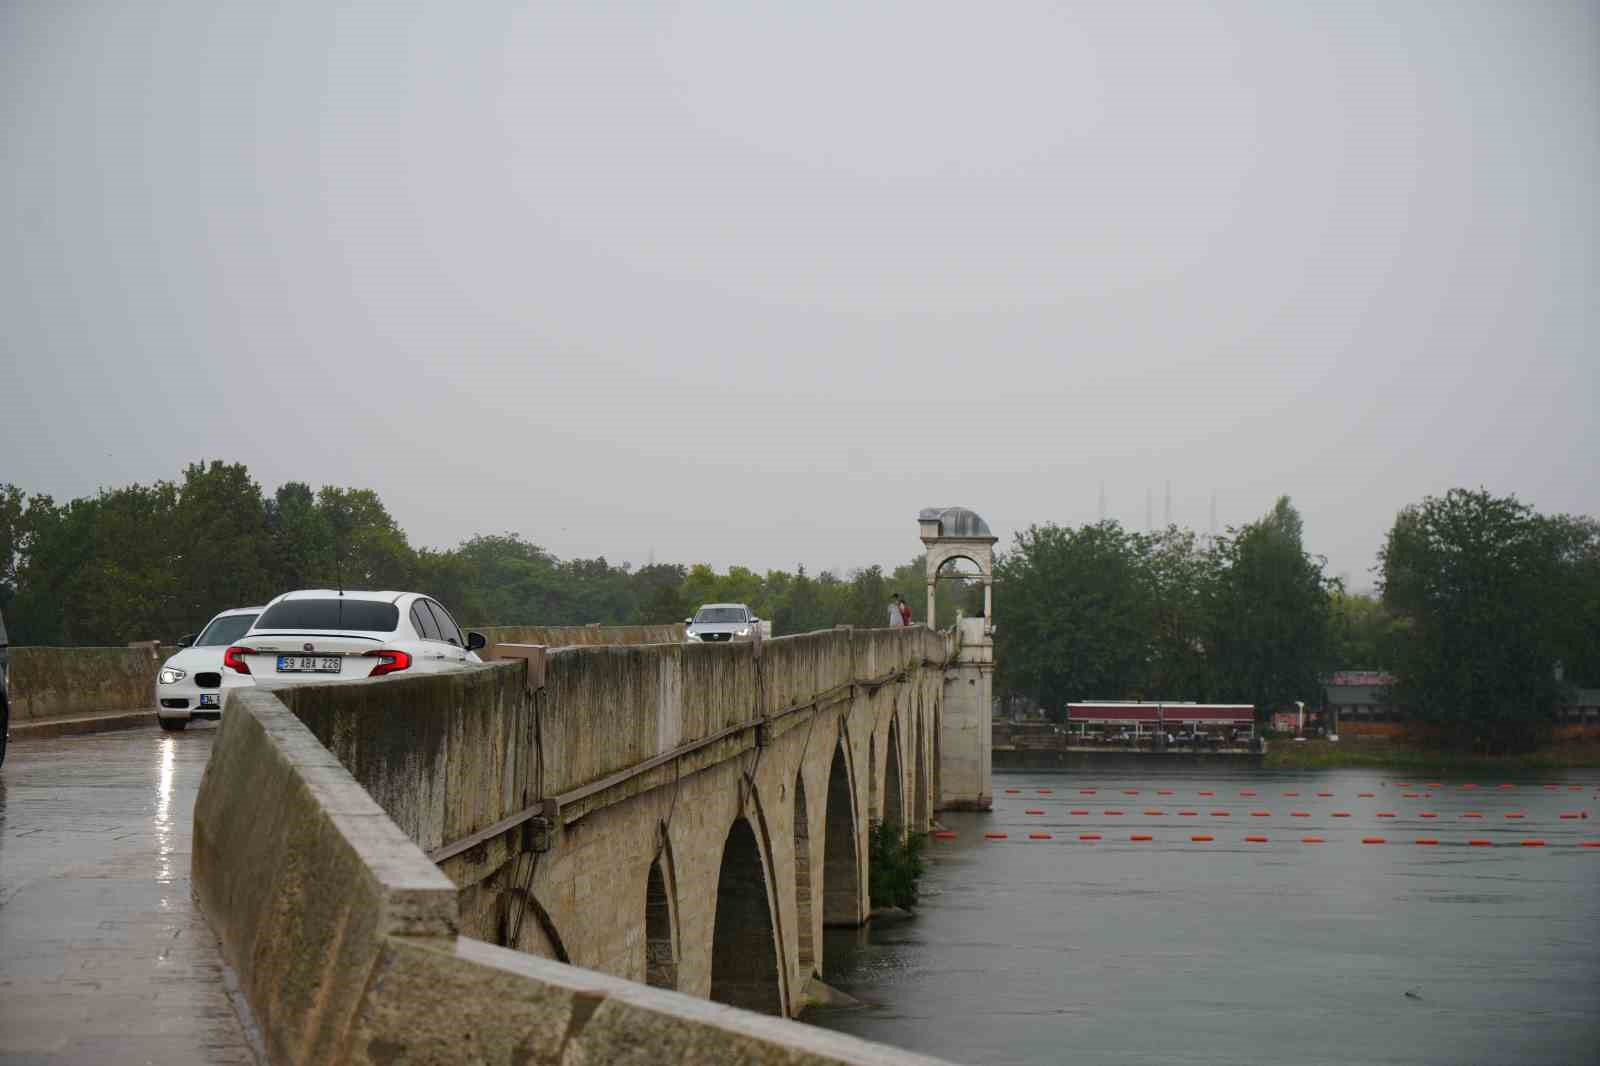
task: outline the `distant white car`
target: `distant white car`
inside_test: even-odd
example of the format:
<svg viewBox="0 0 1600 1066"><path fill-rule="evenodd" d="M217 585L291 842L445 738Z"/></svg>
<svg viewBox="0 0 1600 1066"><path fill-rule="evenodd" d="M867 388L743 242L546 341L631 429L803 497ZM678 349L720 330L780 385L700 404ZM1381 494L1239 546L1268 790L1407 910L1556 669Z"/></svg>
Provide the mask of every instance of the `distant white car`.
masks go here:
<svg viewBox="0 0 1600 1066"><path fill-rule="evenodd" d="M750 639L754 631L761 626L761 621L743 603L716 603L702 605L691 618L686 619L685 642L721 642Z"/></svg>
<svg viewBox="0 0 1600 1066"><path fill-rule="evenodd" d="M335 590L330 589L290 591L270 601L250 629L224 653L224 668L237 675L248 675L256 683L270 686L356 680L399 673L418 674L458 670L483 662L475 652L487 643L482 633L464 633L443 606L426 595L412 592Z"/></svg>
<svg viewBox="0 0 1600 1066"><path fill-rule="evenodd" d="M251 679L222 669L225 650L247 632L263 608L249 607L226 610L214 616L199 634L186 636L179 641L180 650L166 661L158 673L155 689L159 724L166 731L181 731L193 719L219 719L227 691L251 683Z"/></svg>

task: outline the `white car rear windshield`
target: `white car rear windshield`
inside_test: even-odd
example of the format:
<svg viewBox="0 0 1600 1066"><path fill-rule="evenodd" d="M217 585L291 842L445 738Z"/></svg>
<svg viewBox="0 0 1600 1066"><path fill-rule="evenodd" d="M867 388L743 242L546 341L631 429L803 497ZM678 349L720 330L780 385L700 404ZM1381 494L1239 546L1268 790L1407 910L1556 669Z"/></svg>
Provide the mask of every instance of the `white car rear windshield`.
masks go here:
<svg viewBox="0 0 1600 1066"><path fill-rule="evenodd" d="M235 615L214 619L194 642L195 647L226 646L234 644L246 633L257 618L256 614Z"/></svg>
<svg viewBox="0 0 1600 1066"><path fill-rule="evenodd" d="M699 611L695 618L695 623L734 623L746 621L746 611L741 608L710 608Z"/></svg>
<svg viewBox="0 0 1600 1066"><path fill-rule="evenodd" d="M399 612L396 605L377 601L346 598L284 600L266 609L258 620L255 628L263 631L308 630L318 631L345 630L380 632L393 632L398 628Z"/></svg>

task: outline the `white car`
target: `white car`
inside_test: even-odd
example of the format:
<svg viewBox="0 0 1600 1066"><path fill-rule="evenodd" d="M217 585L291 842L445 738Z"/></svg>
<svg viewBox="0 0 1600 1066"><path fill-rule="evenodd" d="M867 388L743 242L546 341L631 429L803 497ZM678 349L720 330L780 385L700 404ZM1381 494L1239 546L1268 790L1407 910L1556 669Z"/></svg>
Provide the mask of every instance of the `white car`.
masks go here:
<svg viewBox="0 0 1600 1066"><path fill-rule="evenodd" d="M183 730L192 719L220 719L225 694L231 689L251 684L249 679L222 669L225 650L247 632L263 608L249 607L223 611L210 620L198 636L188 635L179 641L179 651L165 662L158 673L155 689L159 724L165 731Z"/></svg>
<svg viewBox="0 0 1600 1066"><path fill-rule="evenodd" d="M762 623L744 603L714 603L702 605L691 618L685 619L686 627L684 636L686 642L724 642L750 639L755 631ZM761 635L765 638L769 634L763 631Z"/></svg>
<svg viewBox="0 0 1600 1066"><path fill-rule="evenodd" d="M464 633L443 606L426 595L412 592L332 590L297 590L278 596L268 604L249 631L224 652L224 667L236 675L248 675L256 684L279 685L356 680L399 673L418 674L458 670L483 662L475 652L486 645L482 633Z"/></svg>

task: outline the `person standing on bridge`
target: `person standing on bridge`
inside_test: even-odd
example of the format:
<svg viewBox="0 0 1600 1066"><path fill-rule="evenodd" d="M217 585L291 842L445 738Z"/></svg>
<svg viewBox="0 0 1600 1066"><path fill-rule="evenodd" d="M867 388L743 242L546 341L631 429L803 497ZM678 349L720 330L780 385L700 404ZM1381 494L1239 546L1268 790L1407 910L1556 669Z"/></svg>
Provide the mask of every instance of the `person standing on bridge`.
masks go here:
<svg viewBox="0 0 1600 1066"><path fill-rule="evenodd" d="M896 598L899 602L899 608L903 626L909 627L913 624L912 611L908 601L903 600L897 593Z"/></svg>
<svg viewBox="0 0 1600 1066"><path fill-rule="evenodd" d="M902 627L905 623L901 608L901 597L897 592L888 604L889 626L894 627Z"/></svg>

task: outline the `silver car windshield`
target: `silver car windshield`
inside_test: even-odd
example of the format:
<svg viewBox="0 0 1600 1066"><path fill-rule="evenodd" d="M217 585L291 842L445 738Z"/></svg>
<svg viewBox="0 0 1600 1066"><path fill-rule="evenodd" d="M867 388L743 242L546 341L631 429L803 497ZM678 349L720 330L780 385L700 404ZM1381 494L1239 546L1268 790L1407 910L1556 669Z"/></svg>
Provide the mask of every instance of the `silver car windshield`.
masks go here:
<svg viewBox="0 0 1600 1066"><path fill-rule="evenodd" d="M745 611L740 608L707 608L696 613L695 624L712 623L739 623L747 620Z"/></svg>
<svg viewBox="0 0 1600 1066"><path fill-rule="evenodd" d="M196 647L215 646L225 646L234 644L247 632L257 617L254 613L228 616L214 619L194 642Z"/></svg>

